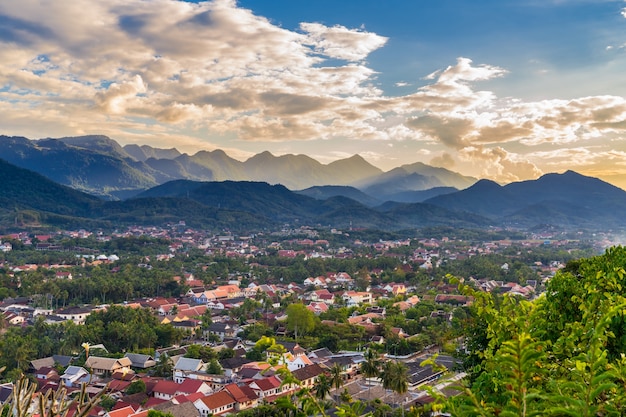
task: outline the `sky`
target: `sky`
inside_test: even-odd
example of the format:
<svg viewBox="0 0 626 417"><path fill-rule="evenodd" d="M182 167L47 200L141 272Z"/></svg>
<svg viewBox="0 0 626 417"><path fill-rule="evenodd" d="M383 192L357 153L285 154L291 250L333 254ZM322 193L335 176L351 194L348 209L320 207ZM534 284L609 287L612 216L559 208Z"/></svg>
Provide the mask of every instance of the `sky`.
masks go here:
<svg viewBox="0 0 626 417"><path fill-rule="evenodd" d="M267 150L275 155L305 154L325 164L357 154L384 171L406 164L420 162L503 183L537 178L543 174L571 170L598 177L626 189L626 2L622 0L312 0L217 0L202 2L170 0L24 0L0 2L0 134L39 138L103 134L121 143L176 149L191 154L201 150L221 149L240 161Z"/></svg>

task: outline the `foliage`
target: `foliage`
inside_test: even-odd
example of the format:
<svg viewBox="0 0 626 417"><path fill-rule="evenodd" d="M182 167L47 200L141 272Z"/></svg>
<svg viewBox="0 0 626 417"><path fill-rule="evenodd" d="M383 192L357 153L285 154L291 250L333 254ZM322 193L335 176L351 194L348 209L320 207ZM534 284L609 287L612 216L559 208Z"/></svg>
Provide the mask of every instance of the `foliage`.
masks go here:
<svg viewBox="0 0 626 417"><path fill-rule="evenodd" d="M316 322L314 314L301 303L295 303L288 306L286 310L287 318L286 324L288 329L293 332L294 331L296 342L299 334L304 335L310 332L315 328Z"/></svg>
<svg viewBox="0 0 626 417"><path fill-rule="evenodd" d="M216 358L210 360L206 367L206 371L208 374L219 375L223 374L223 370Z"/></svg>
<svg viewBox="0 0 626 417"><path fill-rule="evenodd" d="M623 336L626 308L626 299L622 294L626 284L626 249L619 247L608 249L604 255L578 261L556 275L547 286L546 294L531 303L509 296L500 297L464 289L475 296L473 312L475 322L472 326L474 333L470 334L468 347L473 347L474 367L464 395L447 402L446 407L455 416L616 416L626 414L626 373L625 340Z"/></svg>
<svg viewBox="0 0 626 417"><path fill-rule="evenodd" d="M133 394L146 392L146 385L144 381L140 379L133 381L127 388L125 392L126 395L131 395Z"/></svg>

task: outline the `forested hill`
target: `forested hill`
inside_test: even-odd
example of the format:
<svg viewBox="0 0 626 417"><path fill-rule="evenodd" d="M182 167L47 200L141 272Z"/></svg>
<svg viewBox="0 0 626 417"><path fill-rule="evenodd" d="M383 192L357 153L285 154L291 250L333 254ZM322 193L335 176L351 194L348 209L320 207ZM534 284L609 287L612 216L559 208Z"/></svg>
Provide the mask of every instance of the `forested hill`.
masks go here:
<svg viewBox="0 0 626 417"><path fill-rule="evenodd" d="M626 210L626 192L600 180L572 172L545 175L537 180L510 184L502 186L487 180L480 181L468 189L434 197L422 203L386 203L372 207L337 193L337 188L328 191L329 198L318 199L292 191L281 185L271 185L265 182L241 181L204 182L184 180L171 181L143 192L134 198L123 201L106 202L95 197L56 183L37 174L1 161L0 226L109 227L128 224L162 225L183 220L192 227L249 231L275 228L281 224L386 230L396 230L434 226L450 226L468 228L512 227L522 229L543 225L569 229L609 230L624 229L623 214ZM352 189L360 201L363 195Z"/></svg>

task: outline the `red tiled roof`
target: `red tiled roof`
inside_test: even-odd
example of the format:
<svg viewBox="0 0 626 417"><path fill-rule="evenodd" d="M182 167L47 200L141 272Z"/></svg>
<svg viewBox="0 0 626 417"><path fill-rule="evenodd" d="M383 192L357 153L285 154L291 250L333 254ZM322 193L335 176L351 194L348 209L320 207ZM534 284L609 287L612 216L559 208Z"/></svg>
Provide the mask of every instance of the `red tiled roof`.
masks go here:
<svg viewBox="0 0 626 417"><path fill-rule="evenodd" d="M271 376L271 377L255 380L255 381L257 385L261 390L266 391L280 387L281 383L275 376Z"/></svg>
<svg viewBox="0 0 626 417"><path fill-rule="evenodd" d="M151 408L157 405L169 401L162 399L158 398L150 397L143 406L145 407L143 408Z"/></svg>
<svg viewBox="0 0 626 417"><path fill-rule="evenodd" d="M198 392L198 391L204 383L203 381L191 379L185 379L182 383L178 385L178 389L177 392L179 392L189 394L193 393Z"/></svg>
<svg viewBox="0 0 626 417"><path fill-rule="evenodd" d="M153 389L153 393L159 393L173 395L177 392L180 386L180 385L172 381L162 380L163 381L159 381Z"/></svg>
<svg viewBox="0 0 626 417"><path fill-rule="evenodd" d="M113 410L108 413L110 417L128 417L133 414L135 413L135 411L132 407L128 406L115 410Z"/></svg>
<svg viewBox="0 0 626 417"><path fill-rule="evenodd" d="M235 401L228 392L224 391L219 391L219 392L206 396L200 400L210 409L215 409L235 403Z"/></svg>

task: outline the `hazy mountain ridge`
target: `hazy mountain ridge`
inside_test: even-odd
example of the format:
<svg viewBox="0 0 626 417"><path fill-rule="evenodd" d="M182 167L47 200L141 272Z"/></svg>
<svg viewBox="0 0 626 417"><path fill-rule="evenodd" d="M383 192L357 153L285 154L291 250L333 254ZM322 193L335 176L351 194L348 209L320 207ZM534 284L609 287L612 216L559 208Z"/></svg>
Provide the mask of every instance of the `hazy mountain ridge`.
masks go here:
<svg viewBox="0 0 626 417"><path fill-rule="evenodd" d="M283 185L292 190L300 190L314 186L336 185L351 186L358 183L362 191L367 187L373 187L369 193L375 200L384 201L391 195L405 193L403 201L415 202L409 193L449 184L458 188L474 181L448 170L415 164L385 173L357 155L325 165L305 155L289 155L275 156L268 152L262 152L242 162L230 157L222 150L200 151L193 155L184 154L175 149L160 149L145 145L127 145L122 147L115 141L103 135L34 140L18 137L0 136L0 154L8 161L21 167L33 170L57 182L97 195L109 198L126 198L154 186L176 179L187 179L197 181L259 181ZM427 172L427 177L415 171Z"/></svg>
<svg viewBox="0 0 626 417"><path fill-rule="evenodd" d="M487 217L498 218L505 224L526 227L540 223L553 223L565 226L617 228L623 228L623 213L626 208L626 192L621 189L596 178L588 177L572 171L568 171L562 174L551 173L534 180L516 182L501 186L489 180L482 180L470 187L452 194L442 195L426 200L425 203L458 210L468 210Z"/></svg>
<svg viewBox="0 0 626 417"><path fill-rule="evenodd" d="M484 180L465 190L435 197L424 203L388 203L372 208L339 194L322 200L291 191L282 185L271 185L265 182L238 181L202 182L186 180L175 180L152 188L127 201L105 201L46 179L40 175L0 160L0 225L6 228L39 225L66 227L106 226L132 224L162 225L183 220L191 226L229 230L274 229L281 224L304 225L320 225L341 228L351 227L390 230L436 226L479 228L510 226L529 228L539 224L549 224L569 228L588 228L598 230L623 227L622 214L626 207L626 192L600 180L571 172L547 175L535 180L503 186Z"/></svg>

